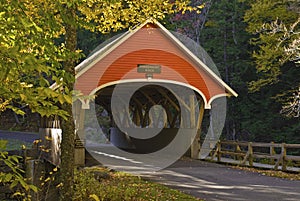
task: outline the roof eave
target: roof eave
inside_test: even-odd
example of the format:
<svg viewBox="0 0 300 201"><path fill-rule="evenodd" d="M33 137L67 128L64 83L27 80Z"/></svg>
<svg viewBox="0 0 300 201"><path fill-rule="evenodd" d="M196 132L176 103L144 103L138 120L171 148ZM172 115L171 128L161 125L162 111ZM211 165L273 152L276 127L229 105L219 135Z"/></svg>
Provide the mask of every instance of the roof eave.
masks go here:
<svg viewBox="0 0 300 201"><path fill-rule="evenodd" d="M229 95L236 97L238 96L238 94L218 76L204 63L189 50L186 46L173 35L170 31L165 28L162 24L155 20L152 20L152 22L156 24L159 28L161 28L166 35L175 42L176 42L177 46L179 46L182 50L186 52L188 56L194 60L197 63L204 68L204 70L208 73L220 84L224 87L228 94L229 91Z"/></svg>

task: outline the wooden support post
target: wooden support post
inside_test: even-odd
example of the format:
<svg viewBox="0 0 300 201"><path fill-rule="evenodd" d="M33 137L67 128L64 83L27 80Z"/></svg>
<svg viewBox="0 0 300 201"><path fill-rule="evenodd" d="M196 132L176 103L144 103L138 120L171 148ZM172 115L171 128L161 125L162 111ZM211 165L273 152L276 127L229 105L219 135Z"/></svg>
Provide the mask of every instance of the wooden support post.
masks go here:
<svg viewBox="0 0 300 201"><path fill-rule="evenodd" d="M270 156L274 156L276 154L274 146L271 146L275 144L274 143L272 140L270 147ZM275 162L274 158L271 158L270 160L270 164L273 165L275 164Z"/></svg>
<svg viewBox="0 0 300 201"><path fill-rule="evenodd" d="M252 142L249 142L248 144L248 148L249 158L248 156L249 160L248 158L249 162L249 166L252 167L253 165L253 149Z"/></svg>
<svg viewBox="0 0 300 201"><path fill-rule="evenodd" d="M221 154L222 156L221 147L221 141L218 141L217 144L217 162L221 162Z"/></svg>
<svg viewBox="0 0 300 201"><path fill-rule="evenodd" d="M129 127L129 123L131 119L130 118L130 112L129 108L125 107L127 108L123 108L124 114L123 121L121 125L127 128Z"/></svg>
<svg viewBox="0 0 300 201"><path fill-rule="evenodd" d="M235 144L235 152L237 153L241 153L241 149L238 143L236 141ZM242 160L241 156L239 155L235 155L234 158L235 156L235 160Z"/></svg>
<svg viewBox="0 0 300 201"><path fill-rule="evenodd" d="M170 128L175 128L175 124L177 120L179 113L178 111L177 113L175 113L172 120L170 124Z"/></svg>
<svg viewBox="0 0 300 201"><path fill-rule="evenodd" d="M148 106L145 110L144 117L143 115L142 127L146 127L147 124L148 126L149 122L149 110Z"/></svg>
<svg viewBox="0 0 300 201"><path fill-rule="evenodd" d="M77 111L75 112L77 113L75 116L77 125L75 125L77 128L76 138L74 142L75 144L74 148L75 146L74 155L75 153L74 160L74 164L77 166L84 166L85 164L85 133L84 129L85 115L85 108L84 110L81 106L81 104L78 104L75 106Z"/></svg>
<svg viewBox="0 0 300 201"><path fill-rule="evenodd" d="M196 124L195 104L195 100L193 95L192 94L189 98L190 106L190 128L195 128Z"/></svg>
<svg viewBox="0 0 300 201"><path fill-rule="evenodd" d="M286 161L287 163L286 158L286 147L285 143L282 143L281 149L281 153L282 165L282 171L286 171L287 170L287 166Z"/></svg>
<svg viewBox="0 0 300 201"><path fill-rule="evenodd" d="M171 128L172 113L169 108L170 107L165 107L167 118L166 117L167 122L166 120L167 126L169 124Z"/></svg>
<svg viewBox="0 0 300 201"><path fill-rule="evenodd" d="M195 107L195 101L193 96L190 97L190 101L191 109L190 107L191 117L191 127L192 125L194 129L195 127L196 127L197 133L191 145L191 158L195 159L199 159L200 157L200 142L201 128L201 124L204 114L204 103L202 100L200 107L198 120L197 127L196 126Z"/></svg>
<svg viewBox="0 0 300 201"><path fill-rule="evenodd" d="M141 126L142 122L141 124L142 112L142 107L138 105L137 108L137 115L136 113L137 117L137 121L136 124L137 126Z"/></svg>

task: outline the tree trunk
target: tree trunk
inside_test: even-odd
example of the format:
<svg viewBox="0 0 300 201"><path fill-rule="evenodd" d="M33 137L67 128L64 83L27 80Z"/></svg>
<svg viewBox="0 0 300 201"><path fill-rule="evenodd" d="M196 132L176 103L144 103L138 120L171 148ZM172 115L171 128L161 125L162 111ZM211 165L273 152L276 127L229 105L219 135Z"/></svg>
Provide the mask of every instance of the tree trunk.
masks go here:
<svg viewBox="0 0 300 201"><path fill-rule="evenodd" d="M65 201L71 201L72 199L73 192L72 192L74 176L74 150L75 130L75 126L74 121L72 115L72 104L65 103L62 105L62 109L68 112L70 118L62 120L62 126L61 124L63 136L61 146L61 160L60 179L62 186L60 193L60 200ZM74 8L68 8L65 14L66 23L65 28L66 32L65 37L66 48L71 52L75 52L77 39L76 32L76 26L72 23L72 19L76 19L75 18L76 13ZM64 68L67 74L72 75L70 76L74 78L70 80L64 80L66 83L66 88L72 92L75 79L75 72L74 67L75 63L73 58L69 58L64 64Z"/></svg>

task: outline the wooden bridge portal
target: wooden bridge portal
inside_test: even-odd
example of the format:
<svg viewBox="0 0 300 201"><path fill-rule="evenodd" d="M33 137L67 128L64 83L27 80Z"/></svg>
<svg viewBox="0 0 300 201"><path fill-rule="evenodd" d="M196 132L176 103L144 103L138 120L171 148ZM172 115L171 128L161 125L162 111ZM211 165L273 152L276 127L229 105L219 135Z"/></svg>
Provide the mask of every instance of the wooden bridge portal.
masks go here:
<svg viewBox="0 0 300 201"><path fill-rule="evenodd" d="M182 128L187 129L194 129L198 130L195 141L191 144L191 158L199 158L200 144L199 145L200 130L204 109L210 109L212 101L223 96L237 96L237 93L233 90L218 76L198 57L188 48L182 43L180 39L167 30L165 27L155 20L148 20L136 28L107 41L101 45L85 60L76 67L76 80L75 89L79 91L83 94L78 105L76 118L77 133L80 139L84 139L85 131L84 126L85 110L89 110L91 102L102 106L107 112L108 116L114 116L110 125L116 129L111 137L116 138L115 134L119 134L119 138L126 138L125 134L118 131L117 125L121 125L130 129L146 128L150 129L155 128L163 128L162 132L158 135L147 140L139 140L135 138L130 139L139 151L143 153L154 151L165 145L164 142L172 141L172 133L176 133L176 129ZM112 97L116 87L122 86L123 90L119 91L120 103L122 102L122 97L126 97L128 92L125 87L133 87L137 83L136 91L132 95L128 108L117 108L115 112L112 103ZM76 160L79 164L84 162L84 146L78 146L76 153ZM188 90L192 91L195 95L194 97L189 95L183 96L177 95L172 89L181 91ZM166 111L161 113L156 113L150 110L156 105L161 105ZM129 122L133 122L135 126L131 128ZM145 84L141 87L138 87L141 83ZM95 99L91 99L90 96L95 96Z"/></svg>

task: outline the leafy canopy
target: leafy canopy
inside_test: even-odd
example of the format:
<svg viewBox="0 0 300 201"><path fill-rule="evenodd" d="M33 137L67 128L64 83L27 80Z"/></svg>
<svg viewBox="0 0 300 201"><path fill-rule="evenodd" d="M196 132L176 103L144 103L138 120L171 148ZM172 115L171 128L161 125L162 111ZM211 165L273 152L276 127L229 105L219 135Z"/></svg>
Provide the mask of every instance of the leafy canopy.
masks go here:
<svg viewBox="0 0 300 201"><path fill-rule="evenodd" d="M254 36L250 42L257 48L253 53L253 58L255 59L258 76L258 80L254 81L250 83L250 90L255 91L259 90L262 87L267 85L276 83L280 81L280 76L282 73L282 69L286 67L291 68L296 67L288 62L297 54L294 50L288 51L293 44L296 44L299 39L299 30L299 12L291 8L297 1L295 0L253 0L250 8L246 13L244 18L248 25L247 31L253 34Z"/></svg>
<svg viewBox="0 0 300 201"><path fill-rule="evenodd" d="M64 116L69 115L59 108L57 103L72 103L72 90L67 87L67 83L74 83L74 75L64 69L63 62L70 59L75 61L83 55L78 51L69 51L64 40L66 32L66 24L70 24L77 28L98 32L106 33L132 27L148 18L154 18L160 20L164 19L166 15L174 12L192 10L193 8L188 6L189 1L185 0L181 1L157 0L125 0L121 1L113 0L59 0L55 1L47 0L3 0L0 5L0 112L10 108L19 114L25 114L19 107L28 105L33 112L37 112L43 116L49 116L53 114ZM55 82L62 86L63 91L49 89L50 85ZM69 8L76 9L76 15L74 19L67 16Z"/></svg>

